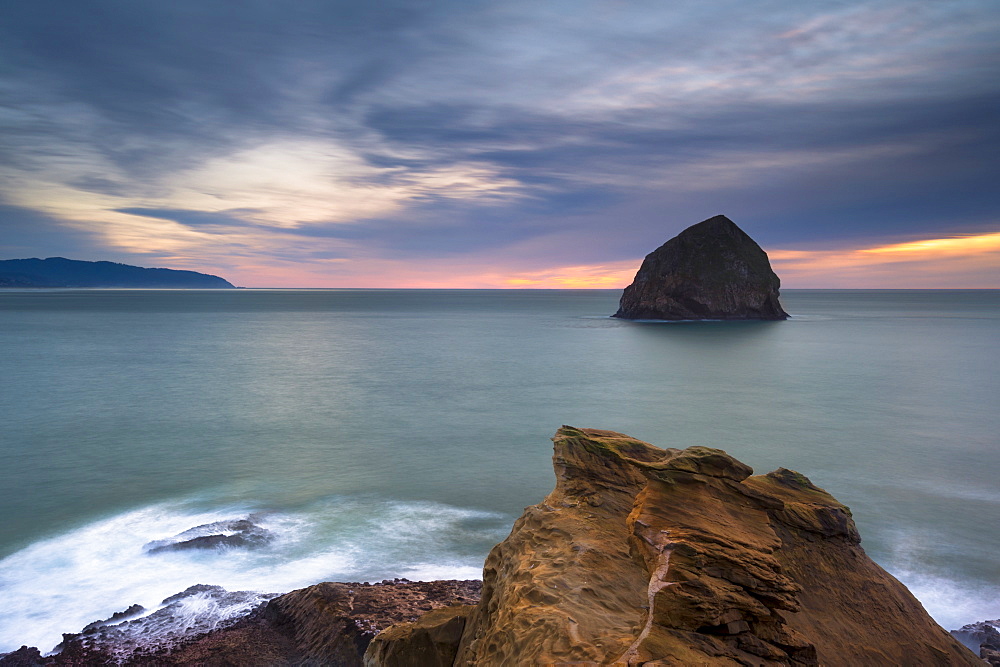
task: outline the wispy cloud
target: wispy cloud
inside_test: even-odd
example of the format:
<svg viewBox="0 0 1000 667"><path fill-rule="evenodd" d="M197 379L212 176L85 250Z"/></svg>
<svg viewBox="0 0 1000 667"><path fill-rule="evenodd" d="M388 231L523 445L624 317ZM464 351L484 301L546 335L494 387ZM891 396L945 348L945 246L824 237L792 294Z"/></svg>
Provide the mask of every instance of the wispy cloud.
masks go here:
<svg viewBox="0 0 1000 667"><path fill-rule="evenodd" d="M231 271L243 285L280 280L278 267L316 285L353 284L369 275L360 268L382 261L400 281L435 281L433 266L453 266L497 266L500 284L581 284L613 281L580 267L612 266L641 256L686 226L724 211L766 244L783 247L860 246L883 237L936 238L995 231L995 173L1000 144L994 110L1000 98L1000 9L989 0L851 2L830 6L775 0L751 4L730 0L684 5L647 0L472 3L446 0L418 4L397 0L375 6L353 1L234 5L212 1L97 1L49 7L26 2L9 7L0 28L0 201L19 213L4 225L3 253L46 255L56 246L89 259L115 259ZM23 223L30 213L40 226L31 233Z"/></svg>
<svg viewBox="0 0 1000 667"><path fill-rule="evenodd" d="M957 237L924 239L866 247L843 248L830 250L772 250L769 254L772 264L788 287L896 288L991 288L1000 283L1000 232Z"/></svg>

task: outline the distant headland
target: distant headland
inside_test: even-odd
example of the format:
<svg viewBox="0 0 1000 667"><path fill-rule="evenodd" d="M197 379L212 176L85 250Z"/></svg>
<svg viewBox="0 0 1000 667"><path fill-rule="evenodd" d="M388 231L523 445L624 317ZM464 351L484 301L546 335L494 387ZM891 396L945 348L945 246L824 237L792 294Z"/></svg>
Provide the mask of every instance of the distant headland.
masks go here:
<svg viewBox="0 0 1000 667"><path fill-rule="evenodd" d="M234 285L220 277L193 271L162 268L147 268L105 261L87 261L73 260L60 257L52 257L45 259L32 258L26 259L0 260L0 287L53 288L130 288L235 289Z"/></svg>

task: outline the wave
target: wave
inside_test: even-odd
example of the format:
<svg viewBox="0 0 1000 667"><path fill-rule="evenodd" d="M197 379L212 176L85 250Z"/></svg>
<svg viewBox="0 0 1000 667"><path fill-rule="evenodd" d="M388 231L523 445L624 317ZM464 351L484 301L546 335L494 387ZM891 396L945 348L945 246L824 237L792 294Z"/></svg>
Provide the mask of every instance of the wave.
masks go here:
<svg viewBox="0 0 1000 667"><path fill-rule="evenodd" d="M961 582L949 577L890 567L889 571L909 589L935 621L947 630L956 630L967 624L1000 617L1000 587Z"/></svg>
<svg viewBox="0 0 1000 667"><path fill-rule="evenodd" d="M207 511L193 509L191 501L151 505L102 519L31 545L0 561L0 652L12 651L24 644L51 651L65 632L77 632L86 625L137 604L152 614L169 604L168 598L196 584L221 586L229 591L280 593L322 581L374 581L401 576L411 579L480 578L486 551L507 533L512 519L503 515L427 502L401 502L375 498L330 497L294 511L274 511L248 506L226 506ZM269 538L246 542L202 539L209 533L231 537L248 521ZM245 601L208 609L202 619L242 613L265 597L246 596ZM162 548L183 541L194 542L194 548Z"/></svg>
<svg viewBox="0 0 1000 667"><path fill-rule="evenodd" d="M896 530L886 535L890 550L886 558L880 559L880 564L908 588L934 620L947 630L956 630L967 624L992 619L1000 618L1000 587L991 582L957 577L949 568L946 560L940 559L930 545L938 545L946 538L934 530L912 531Z"/></svg>

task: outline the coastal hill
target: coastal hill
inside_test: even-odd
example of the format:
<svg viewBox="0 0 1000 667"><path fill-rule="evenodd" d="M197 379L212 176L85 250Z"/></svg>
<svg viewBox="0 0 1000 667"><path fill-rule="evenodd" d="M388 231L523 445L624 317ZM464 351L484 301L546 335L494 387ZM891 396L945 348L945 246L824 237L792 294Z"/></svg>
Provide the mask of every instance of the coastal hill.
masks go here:
<svg viewBox="0 0 1000 667"><path fill-rule="evenodd" d="M93 288L163 288L186 289L231 289L236 287L221 277L192 271L161 268L147 268L105 261L92 262L53 257L45 259L32 258L28 259L0 260L0 287Z"/></svg>
<svg viewBox="0 0 1000 667"><path fill-rule="evenodd" d="M780 281L771 268L767 255L754 240L724 215L718 215L689 227L645 257L633 281L623 292L619 309L612 317L634 320L785 320L788 316L778 301Z"/></svg>
<svg viewBox="0 0 1000 667"><path fill-rule="evenodd" d="M526 508L507 538L490 551L481 581L322 583L275 597L241 620L218 623L206 634L169 633L157 641L157 628L170 626L175 600L194 595L240 596L215 586L196 586L163 602L168 605L145 618L123 621L130 610L65 638L60 653L45 658L28 646L0 659L0 665L154 664L347 665L354 667L540 665L830 665L984 665L970 650L935 623L907 589L866 555L849 509L801 474L782 468L761 476L721 450L697 446L686 449L662 449L620 433L563 426L553 439L556 488L539 504ZM180 619L188 629L190 613L181 610Z"/></svg>

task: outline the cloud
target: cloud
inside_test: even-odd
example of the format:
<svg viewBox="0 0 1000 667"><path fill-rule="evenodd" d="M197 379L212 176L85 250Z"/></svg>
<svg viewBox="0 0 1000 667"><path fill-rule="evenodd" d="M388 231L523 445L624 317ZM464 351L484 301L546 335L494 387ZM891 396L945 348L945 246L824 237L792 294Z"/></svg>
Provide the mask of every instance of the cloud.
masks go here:
<svg viewBox="0 0 1000 667"><path fill-rule="evenodd" d="M774 268L787 287L900 288L987 288L1000 284L1000 232L957 237L921 239L877 246L822 250L773 250L768 253Z"/></svg>
<svg viewBox="0 0 1000 667"><path fill-rule="evenodd" d="M96 253L104 249L90 234L67 227L64 222L50 217L33 210L0 204L0 225L2 229L0 236L0 256L7 258L19 258L61 256L73 256L82 253ZM108 259L118 259L117 255ZM40 248L46 252L39 253Z"/></svg>
<svg viewBox="0 0 1000 667"><path fill-rule="evenodd" d="M555 267L543 271L517 272L496 277L497 286L505 286L515 288L545 288L566 289L581 288L585 289L622 288L631 283L639 264L633 260L608 264Z"/></svg>
<svg viewBox="0 0 1000 667"><path fill-rule="evenodd" d="M1000 101L1000 11L987 0L957 0L948 3L850 2L827 6L771 0L753 4L724 0L695 4L607 0L471 3L454 0L379 3L309 0L289 4L94 0L88 3L21 3L9 8L0 27L0 196L19 211L34 211L54 234L20 235L22 250L45 255L54 244L103 258L114 253L189 265L232 267L248 285L254 270L273 278L279 266L320 285L355 279L360 263L384 261L425 276L421 261L500 265L517 280L557 281L563 267L602 267L642 255L683 228L714 213L726 212L764 243L779 247L864 246L885 238L927 238L995 231L995 169L1000 140L993 110Z"/></svg>

